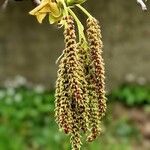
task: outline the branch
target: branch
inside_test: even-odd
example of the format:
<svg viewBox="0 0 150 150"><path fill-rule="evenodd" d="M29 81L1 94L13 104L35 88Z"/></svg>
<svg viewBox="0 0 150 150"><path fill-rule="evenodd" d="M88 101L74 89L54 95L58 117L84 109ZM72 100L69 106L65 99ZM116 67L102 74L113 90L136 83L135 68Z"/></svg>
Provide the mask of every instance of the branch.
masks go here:
<svg viewBox="0 0 150 150"><path fill-rule="evenodd" d="M4 1L1 6L0 8L3 10L7 7L8 4L8 0L4 0Z"/></svg>
<svg viewBox="0 0 150 150"><path fill-rule="evenodd" d="M35 5L38 5L42 2L40 0L32 0Z"/></svg>
<svg viewBox="0 0 150 150"><path fill-rule="evenodd" d="M146 11L147 9L147 8L144 2L143 1L143 0L137 0L137 3L141 5L142 9L142 10ZM145 0L146 1L148 0Z"/></svg>

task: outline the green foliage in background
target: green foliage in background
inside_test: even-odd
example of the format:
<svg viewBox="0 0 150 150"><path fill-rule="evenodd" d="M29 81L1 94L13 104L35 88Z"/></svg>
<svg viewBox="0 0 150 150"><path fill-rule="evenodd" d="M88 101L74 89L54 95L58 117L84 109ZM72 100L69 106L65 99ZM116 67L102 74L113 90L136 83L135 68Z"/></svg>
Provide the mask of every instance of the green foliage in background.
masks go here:
<svg viewBox="0 0 150 150"><path fill-rule="evenodd" d="M59 132L56 124L54 118L54 92L41 91L34 89L30 89L23 87L18 88L1 88L0 91L0 150L70 150L69 136L68 138L63 133ZM82 150L98 150L102 149L107 150L132 150L132 142L134 139L137 143L139 139L139 133L134 124L130 123L127 118L116 119L112 118L113 107L108 106L109 110L108 111L105 119L104 124L102 124L103 133L101 137L91 144L89 144L84 141L83 142Z"/></svg>
<svg viewBox="0 0 150 150"><path fill-rule="evenodd" d="M113 91L112 92L109 96L109 98L114 100L117 101L121 102L127 105L128 106L140 106L148 104L150 104L150 87L148 86L144 86L132 84L129 85L125 84L123 85L117 89Z"/></svg>

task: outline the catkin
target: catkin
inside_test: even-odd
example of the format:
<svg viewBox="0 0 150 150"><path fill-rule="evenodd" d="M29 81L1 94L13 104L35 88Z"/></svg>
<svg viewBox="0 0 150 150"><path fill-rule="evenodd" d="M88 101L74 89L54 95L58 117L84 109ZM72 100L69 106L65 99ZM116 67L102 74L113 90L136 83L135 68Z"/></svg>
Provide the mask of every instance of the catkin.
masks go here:
<svg viewBox="0 0 150 150"><path fill-rule="evenodd" d="M91 128L90 129L91 132L87 139L88 141L92 141L99 135L101 130L100 125L100 121L102 117L103 117L106 110L106 106L105 87L105 81L104 83L105 77L104 62L102 56L102 50L103 44L101 40L101 34L100 27L96 19L94 18L91 18L87 19L87 36L89 44L89 62L89 66L87 75L87 79L89 86L89 94L90 104L89 102L91 114L90 123Z"/></svg>
<svg viewBox="0 0 150 150"><path fill-rule="evenodd" d="M65 21L64 28L64 35L65 49L63 53L62 57L59 62L59 68L57 74L56 88L55 99L55 113L56 121L58 124L60 129L71 136L70 139L72 146L72 150L80 150L81 144L82 144L81 139L81 135L82 131L85 133L89 133L88 138L87 136L87 141L91 142L100 134L101 130L100 123L101 125L101 120L106 110L105 84L104 79L105 81L105 77L104 62L102 56L102 49L103 45L101 39L101 34L99 25L96 19L92 18L87 20L87 31L88 47L82 46L86 43L77 43L75 31L74 21L71 16L67 16L62 19Z"/></svg>
<svg viewBox="0 0 150 150"><path fill-rule="evenodd" d="M89 124L90 134L87 138L87 141L91 142L92 141L99 135L101 130L100 127L99 109L98 104L98 96L96 92L96 87L94 79L95 79L94 76L95 75L94 72L93 67L92 69L90 54L89 49L87 49L88 53L86 56L86 80L88 84L87 88L89 101L89 122L88 122Z"/></svg>
<svg viewBox="0 0 150 150"><path fill-rule="evenodd" d="M67 77L67 70L66 72L67 68L65 66L66 62L66 58L62 58L62 60L60 62L59 69L57 73L58 74L57 77L56 85L55 98L55 112L56 122L58 123L59 127L59 128L63 129L65 133L69 133L71 129L71 124L72 118L70 108L69 97L68 93L69 83Z"/></svg>
<svg viewBox="0 0 150 150"><path fill-rule="evenodd" d="M80 116L80 120L81 128L84 132L84 133L88 131L89 129L89 121L90 111L89 104L88 89L87 90L88 84L86 80L86 67L85 69L86 65L86 49L82 48L81 44L78 43L77 48L78 59L80 71L80 81L82 85L81 87L83 95L84 110L82 114Z"/></svg>
<svg viewBox="0 0 150 150"><path fill-rule="evenodd" d="M83 94L82 83L81 83L83 80L82 69L79 65L79 58L77 54L77 47L75 31L74 22L72 16L68 16L64 18L65 24L64 39L65 37L64 43L65 41L65 48L63 57L60 63L61 68L60 69L63 75L58 75L58 77L57 81L58 81L63 79L60 79L59 80L59 76L65 80L67 85L64 89L65 91L63 95L67 96L67 104L65 109L62 105L57 105L62 103L62 98L59 98L62 96L62 92L61 94L56 94L56 97L60 100L57 100L56 107L60 107L55 109L58 115L59 115L58 120L62 119L62 117L60 117L60 112L62 111L57 111L58 108L60 110L64 109L67 114L68 118L64 117L64 115L63 114L63 118L66 121L59 121L58 123L60 127L61 128L66 129L67 127L67 130L71 135L72 150L79 150L80 148L81 143L80 136L80 129L85 130L86 130L85 123L86 125L85 112L85 108ZM61 91L59 90L60 82L59 85L56 81L57 88L59 88L55 91ZM63 71L64 69L65 67L65 71Z"/></svg>
<svg viewBox="0 0 150 150"><path fill-rule="evenodd" d="M69 83L69 91L68 91L70 95L71 111L73 120L72 121L71 141L73 150L79 150L80 148L81 143L80 136L80 121L79 115L82 115L84 110L84 106L81 87L83 85L80 83L80 79L79 72L80 72L79 68L77 52L77 47L75 31L74 22L72 17L70 16L69 16L65 18L66 24L67 22L66 27L64 32L65 42L66 51L67 67L67 72ZM81 109L82 107L82 111Z"/></svg>
<svg viewBox="0 0 150 150"><path fill-rule="evenodd" d="M87 21L87 34L89 45L90 50L91 60L93 66L95 77L96 92L97 91L99 105L100 119L103 117L106 111L106 107L105 86L105 76L104 61L102 57L102 50L103 44L101 40L101 34L100 27L97 20L94 18L89 18Z"/></svg>
<svg viewBox="0 0 150 150"><path fill-rule="evenodd" d="M55 116L59 129L63 131L70 136L70 141L72 146L72 150L80 150L82 142L81 141L81 135L85 134L87 136L87 141L92 142L101 132L101 120L105 113L106 109L105 84L105 76L104 61L102 57L102 50L103 44L101 40L101 32L100 27L98 21L89 14L80 4L86 0L42 0L40 4L34 10L29 13L35 15L40 23L41 23L48 13L50 23L57 23L59 27L64 27L64 38L65 48L62 54L57 61L59 64L58 68L56 84L55 101ZM87 21L87 30L84 30L84 27L72 9L75 5L82 10L86 15L90 17ZM76 21L79 36L78 40L76 37L76 33L75 28L74 21ZM83 33L86 32L87 36ZM79 42L76 41L79 40Z"/></svg>

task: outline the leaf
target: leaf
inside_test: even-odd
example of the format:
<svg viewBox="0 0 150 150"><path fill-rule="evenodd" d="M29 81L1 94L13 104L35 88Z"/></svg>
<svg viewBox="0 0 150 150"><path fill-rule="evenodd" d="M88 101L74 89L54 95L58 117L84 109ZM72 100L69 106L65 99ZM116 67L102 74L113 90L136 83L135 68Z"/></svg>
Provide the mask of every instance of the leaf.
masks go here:
<svg viewBox="0 0 150 150"><path fill-rule="evenodd" d="M80 4L85 2L87 0L65 0L68 6L72 6L76 4Z"/></svg>
<svg viewBox="0 0 150 150"><path fill-rule="evenodd" d="M45 15L47 14L44 13L36 15L37 19L39 23L42 23L43 19L47 16Z"/></svg>
<svg viewBox="0 0 150 150"><path fill-rule="evenodd" d="M42 23L43 19L45 18L48 13L50 17L50 20L49 18L50 24L51 24L57 21L62 16L62 12L60 8L59 8L55 2L51 2L50 0L43 0L40 5L35 8L31 11L30 10L29 14L36 16L37 19L39 23Z"/></svg>

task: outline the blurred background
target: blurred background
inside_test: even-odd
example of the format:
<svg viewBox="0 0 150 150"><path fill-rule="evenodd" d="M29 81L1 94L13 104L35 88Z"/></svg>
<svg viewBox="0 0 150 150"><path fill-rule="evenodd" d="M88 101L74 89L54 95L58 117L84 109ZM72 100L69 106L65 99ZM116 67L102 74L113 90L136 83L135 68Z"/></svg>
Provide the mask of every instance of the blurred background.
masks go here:
<svg viewBox="0 0 150 150"><path fill-rule="evenodd" d="M62 29L58 29L56 25L49 25L47 21L39 25L36 19L27 13L35 7L30 0L26 0L19 2L10 0L6 9L0 11L0 150L70 150L69 138L59 131L54 119L54 95L57 66L55 62L64 48ZM106 83L108 102L108 106L107 113L102 124L102 135L94 142L90 144L83 141L82 150L150 150L150 11L143 12L137 4L135 0L130 1L120 0L88 0L84 6L100 21L103 37L104 47L104 51L103 55L105 60L106 68ZM76 12L81 19L85 21L85 18L77 9ZM148 2L148 7L150 10L150 3ZM3 0L1 0L0 5L2 4Z"/></svg>

